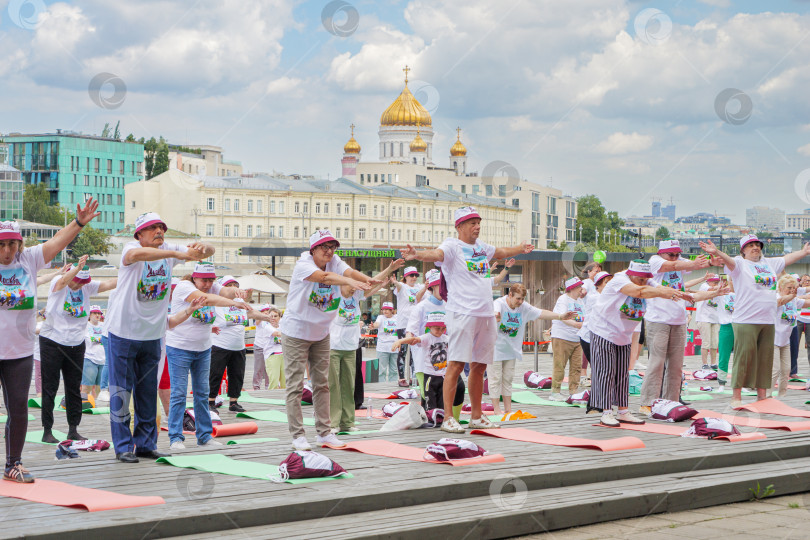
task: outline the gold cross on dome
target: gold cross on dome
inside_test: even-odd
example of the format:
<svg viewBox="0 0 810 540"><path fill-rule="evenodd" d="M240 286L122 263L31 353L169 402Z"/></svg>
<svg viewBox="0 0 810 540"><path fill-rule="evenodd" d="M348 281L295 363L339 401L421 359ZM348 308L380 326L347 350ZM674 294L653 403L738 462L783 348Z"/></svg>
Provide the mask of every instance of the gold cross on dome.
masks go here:
<svg viewBox="0 0 810 540"><path fill-rule="evenodd" d="M461 141L460 140L460 136L461 128L459 127L458 126L456 130L457 132L457 140Z"/></svg>
<svg viewBox="0 0 810 540"><path fill-rule="evenodd" d="M350 125L351 131L351 135L353 138L353 135L355 126L353 123Z"/></svg>
<svg viewBox="0 0 810 540"><path fill-rule="evenodd" d="M405 74L405 83L407 86L408 80L408 74L411 69L407 64L403 70L403 71Z"/></svg>

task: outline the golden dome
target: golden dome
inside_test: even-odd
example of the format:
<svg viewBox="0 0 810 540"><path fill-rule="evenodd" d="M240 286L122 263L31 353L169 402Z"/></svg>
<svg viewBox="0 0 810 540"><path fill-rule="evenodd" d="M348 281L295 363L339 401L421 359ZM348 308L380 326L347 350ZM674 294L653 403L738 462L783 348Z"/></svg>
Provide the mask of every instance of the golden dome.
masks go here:
<svg viewBox="0 0 810 540"><path fill-rule="evenodd" d="M413 126L417 125L426 126L432 126L432 120L430 115L426 109L420 104L407 87L408 80L407 73L410 69L406 66L404 70L406 72L405 83L405 87L398 97L384 112L381 117L380 122L381 126Z"/></svg>
<svg viewBox="0 0 810 540"><path fill-rule="evenodd" d="M418 132L416 136L412 141L409 146L411 153L418 152L426 152L427 146L426 142L422 139Z"/></svg>
<svg viewBox="0 0 810 540"><path fill-rule="evenodd" d="M465 146L460 142L460 128L457 128L457 140L451 148L450 151L450 155L454 157L466 156L467 150Z"/></svg>
<svg viewBox="0 0 810 540"><path fill-rule="evenodd" d="M351 128L351 137L344 147L344 154L359 154L361 150L360 146L353 136L353 131L355 126L352 123Z"/></svg>

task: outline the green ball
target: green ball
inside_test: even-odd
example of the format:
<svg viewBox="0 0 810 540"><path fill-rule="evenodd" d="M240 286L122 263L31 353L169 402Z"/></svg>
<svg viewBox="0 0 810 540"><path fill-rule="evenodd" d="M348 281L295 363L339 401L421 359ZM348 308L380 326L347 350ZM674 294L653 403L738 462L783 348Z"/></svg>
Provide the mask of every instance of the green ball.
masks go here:
<svg viewBox="0 0 810 540"><path fill-rule="evenodd" d="M604 263L606 259L606 255L604 251L599 250L594 253L593 258L594 262L601 264Z"/></svg>

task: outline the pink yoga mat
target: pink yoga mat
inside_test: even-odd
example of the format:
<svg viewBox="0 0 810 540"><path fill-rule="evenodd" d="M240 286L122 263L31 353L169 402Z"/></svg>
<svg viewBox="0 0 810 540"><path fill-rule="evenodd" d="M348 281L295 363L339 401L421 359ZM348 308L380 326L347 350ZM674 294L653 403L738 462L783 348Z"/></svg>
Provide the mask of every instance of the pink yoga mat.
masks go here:
<svg viewBox="0 0 810 540"><path fill-rule="evenodd" d="M83 508L91 512L136 507L165 504L164 498L157 496L131 496L108 491L81 487L61 482L42 479L37 479L33 484L23 484L7 481L0 481L0 495L35 502L68 507Z"/></svg>
<svg viewBox="0 0 810 540"><path fill-rule="evenodd" d="M379 439L377 440L364 440L351 442L342 447L328 447L337 450L347 450L354 451L366 454L428 463L445 464L456 466L476 465L481 464L502 462L505 461L503 456L499 454L488 455L475 458L443 462L430 458L425 458L425 450L422 448L413 447Z"/></svg>
<svg viewBox="0 0 810 540"><path fill-rule="evenodd" d="M518 441L559 446L591 449L605 451L625 450L645 447L644 443L636 437L622 437L606 440L596 440L565 436L553 435L522 428L503 428L488 430L472 430L470 434L489 436Z"/></svg>
<svg viewBox="0 0 810 540"><path fill-rule="evenodd" d="M774 398L769 398L744 405L736 409L742 409L761 414L772 414L785 416L810 418L810 411L797 409L790 406Z"/></svg>
<svg viewBox="0 0 810 540"><path fill-rule="evenodd" d="M602 423L593 425L615 429L624 429L634 431L651 433L669 435L680 436L687 431L688 427L662 424L646 423L641 425L629 424L622 424L616 427L606 426ZM767 439L766 435L760 432L753 432L749 433L742 433L741 435L723 436L716 437L711 440L723 440L731 442L737 442Z"/></svg>
<svg viewBox="0 0 810 540"><path fill-rule="evenodd" d="M721 418L735 425L740 426L769 429L774 429L790 431L801 431L810 430L810 421L790 421L786 422L747 417L736 415L723 414L708 410L701 410L693 419L710 417L715 418Z"/></svg>

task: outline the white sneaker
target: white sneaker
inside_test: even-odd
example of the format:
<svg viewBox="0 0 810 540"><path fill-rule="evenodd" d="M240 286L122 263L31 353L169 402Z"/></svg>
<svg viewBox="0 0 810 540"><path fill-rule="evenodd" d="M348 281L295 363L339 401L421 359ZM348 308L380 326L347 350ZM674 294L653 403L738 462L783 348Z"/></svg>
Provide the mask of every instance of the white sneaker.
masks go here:
<svg viewBox="0 0 810 540"><path fill-rule="evenodd" d="M308 442L306 436L301 436L293 440L292 445L292 450L305 451L311 451L311 446Z"/></svg>
<svg viewBox="0 0 810 540"><path fill-rule="evenodd" d="M556 393L552 393L549 398L550 399L548 400L561 402L566 400L566 397L561 394L562 393L557 392Z"/></svg>
<svg viewBox="0 0 810 540"><path fill-rule="evenodd" d="M623 412L625 413L618 414L615 418L618 422L623 423L638 425L646 423L645 421L636 417L628 411Z"/></svg>
<svg viewBox="0 0 810 540"><path fill-rule="evenodd" d="M328 446L340 448L347 446L346 444L338 439L335 434L330 433L330 434L324 437L318 435L316 439L316 445L323 447Z"/></svg>
<svg viewBox="0 0 810 540"><path fill-rule="evenodd" d="M501 427L497 424L493 423L487 416L482 414L480 418L475 420L471 419L469 425L470 429L496 429Z"/></svg>
<svg viewBox="0 0 810 540"><path fill-rule="evenodd" d="M186 448L183 442L179 440L175 441L176 442L171 443L170 448L172 450L181 450Z"/></svg>
<svg viewBox="0 0 810 540"><path fill-rule="evenodd" d="M101 390L97 398L98 401L110 402L110 395L108 390Z"/></svg>
<svg viewBox="0 0 810 540"><path fill-rule="evenodd" d="M223 444L222 443L217 441L212 437L206 443L202 443L202 444L198 442L197 446L200 447L212 447L223 446Z"/></svg>
<svg viewBox="0 0 810 540"><path fill-rule="evenodd" d="M453 433L465 433L465 428L452 416L448 416L450 417L445 418L441 426L441 430L446 432Z"/></svg>
<svg viewBox="0 0 810 540"><path fill-rule="evenodd" d="M616 427L620 425L619 421L615 418L612 410L607 410L602 413L602 416L600 422L601 424L612 427Z"/></svg>
<svg viewBox="0 0 810 540"><path fill-rule="evenodd" d="M720 385L718 388L718 392L723 392L725 391L725 387L724 385Z"/></svg>

